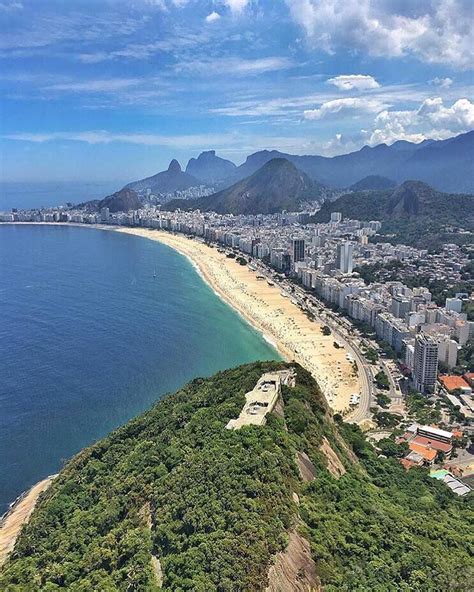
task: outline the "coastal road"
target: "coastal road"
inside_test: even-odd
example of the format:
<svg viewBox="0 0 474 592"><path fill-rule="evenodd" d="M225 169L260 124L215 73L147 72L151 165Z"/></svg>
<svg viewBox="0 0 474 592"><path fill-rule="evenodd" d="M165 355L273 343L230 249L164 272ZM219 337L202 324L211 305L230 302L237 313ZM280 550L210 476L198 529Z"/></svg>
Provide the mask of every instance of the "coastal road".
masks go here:
<svg viewBox="0 0 474 592"><path fill-rule="evenodd" d="M272 270L260 262L255 262L258 271L264 274L267 278L272 280L279 288L288 292L289 287L293 288L292 294L298 302L300 307L308 309L321 324L326 324L331 328L334 338L342 344L347 352L351 354L357 364L360 387L360 400L357 406L349 415L345 417L345 421L352 423L359 423L371 416L370 408L373 400L373 377L371 365L367 361L359 349L348 335L341 333L341 328L337 320L325 306L312 295L299 286L292 283L287 280L280 282L275 278ZM324 310L325 317L323 320L319 308Z"/></svg>

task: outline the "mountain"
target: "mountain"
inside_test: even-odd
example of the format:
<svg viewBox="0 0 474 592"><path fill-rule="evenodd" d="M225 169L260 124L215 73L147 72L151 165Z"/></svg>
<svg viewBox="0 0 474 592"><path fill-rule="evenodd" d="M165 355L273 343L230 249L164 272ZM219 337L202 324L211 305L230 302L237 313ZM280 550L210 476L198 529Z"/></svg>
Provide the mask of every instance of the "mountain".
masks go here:
<svg viewBox="0 0 474 592"><path fill-rule="evenodd" d="M137 193L133 190L129 188L124 188L119 191L109 196L98 202L93 202L98 210L104 207L108 207L111 213L112 212L126 211L139 209L141 206L141 202Z"/></svg>
<svg viewBox="0 0 474 592"><path fill-rule="evenodd" d="M472 539L472 526L469 522L470 500L459 498L422 468L405 471L396 458L379 457L357 426L343 424L339 416L333 419L319 388L310 374L298 365L281 362L257 362L192 381L176 393L163 398L154 407L71 459L39 500L29 522L22 530L12 555L0 572L0 589L6 592L67 590L124 592L227 591L277 591L430 590L472 590L472 556L467 542ZM245 394L253 389L263 373L294 368L296 382L283 386L278 404L265 423L231 431L225 428L229 420L238 416L245 402ZM398 455L399 446L389 439L385 454Z"/></svg>
<svg viewBox="0 0 474 592"><path fill-rule="evenodd" d="M236 168L236 165L230 161L216 156L215 150L202 152L197 158L191 158L188 163L186 168L186 172L207 185L215 185L221 181L231 176Z"/></svg>
<svg viewBox="0 0 474 592"><path fill-rule="evenodd" d="M405 141L398 141L391 145L382 144L372 147L366 146L355 152L333 157L314 156L308 155L301 156L266 150L255 153L247 157L246 161L236 169L233 175L226 180L229 184L252 174L270 160L276 158L285 158L312 178L330 187L339 188L347 188L367 176L382 176L400 183L406 180L415 179L423 181L433 186L438 190L453 193L474 193L474 130L453 138L438 141L428 140L417 144Z"/></svg>
<svg viewBox="0 0 474 592"><path fill-rule="evenodd" d="M474 233L474 195L450 194L439 192L421 181L406 181L393 190L367 191L346 194L331 202L325 202L313 218L315 222L329 222L331 212L341 212L344 218L363 220L378 220L382 222L382 231L386 238L393 234L394 242L416 245L420 247L435 246L442 242L466 243L472 241L472 234L459 233L457 229L463 229Z"/></svg>
<svg viewBox="0 0 474 592"><path fill-rule="evenodd" d="M397 183L388 178L377 175L371 175L366 177L365 177L356 183L350 186L349 189L354 192L368 190L381 190L388 189L396 187Z"/></svg>
<svg viewBox="0 0 474 592"><path fill-rule="evenodd" d="M167 208L199 209L203 211L214 211L218 213L247 214L265 214L279 212L284 210L294 211L300 209L302 202L317 200L321 195L321 186L312 181L306 174L300 171L286 159L276 158L266 163L252 175L217 193L198 199L185 201L177 200L170 201Z"/></svg>
<svg viewBox="0 0 474 592"><path fill-rule="evenodd" d="M183 172L179 163L175 158L170 163L167 170L146 178L127 184L125 188L132 189L139 192L144 192L148 190L154 194L171 194L177 191L181 191L201 185L201 182L190 174Z"/></svg>

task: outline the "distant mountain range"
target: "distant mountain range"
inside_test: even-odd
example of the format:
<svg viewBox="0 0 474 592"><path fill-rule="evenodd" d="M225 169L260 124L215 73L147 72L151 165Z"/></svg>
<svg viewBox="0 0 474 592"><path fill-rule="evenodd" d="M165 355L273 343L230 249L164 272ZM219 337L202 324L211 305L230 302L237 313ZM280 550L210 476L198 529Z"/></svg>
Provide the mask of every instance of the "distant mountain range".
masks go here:
<svg viewBox="0 0 474 592"><path fill-rule="evenodd" d="M294 164L283 158L275 158L266 163L249 177L239 181L227 188L208 196L190 200L173 200L166 205L166 209L175 209L179 208L188 210L199 209L203 211L214 211L218 213L247 214L266 214L279 212L285 209L291 211L299 210L304 202L312 202L321 200L322 192L322 186L311 180L304 172L297 169Z"/></svg>
<svg viewBox="0 0 474 592"><path fill-rule="evenodd" d="M391 145L381 144L373 147L365 146L361 150L347 154L333 157L292 155L274 150L270 151L266 150L255 153L247 157L246 161L236 169L229 181L234 182L251 174L270 160L276 158L285 158L313 179L330 187L339 188L346 188L369 176L382 176L399 183L411 179L421 180L441 191L456 193L474 193L474 130L453 138L439 141L427 140L418 144L405 141L398 141Z"/></svg>
<svg viewBox="0 0 474 592"><path fill-rule="evenodd" d="M388 190L407 180L413 179L427 183L439 191L450 193L474 193L474 130L453 138L438 141L428 140L418 144L400 140L390 146L383 144L372 147L365 146L359 151L334 157L292 155L273 150L263 150L248 156L244 163L238 166L228 160L218 157L214 150L203 152L196 158L190 158L184 173L177 160L173 159L167 170L126 185L124 189L136 191L141 201L146 203L148 194L162 197L156 203L165 203L177 195L185 198L180 201L173 200L172 207L196 208L237 213L265 213L279 211L283 209L299 209L304 202L336 198L343 190L355 192ZM265 165L271 162L277 163L266 169ZM129 195L124 204L132 203ZM113 198L109 203L116 207Z"/></svg>
<svg viewBox="0 0 474 592"><path fill-rule="evenodd" d="M186 172L203 183L213 186L229 178L233 175L236 168L235 164L229 160L223 159L217 156L214 150L203 152L197 158L191 158L188 163L186 168Z"/></svg>
<svg viewBox="0 0 474 592"><path fill-rule="evenodd" d="M183 172L179 163L175 158L170 163L167 170L146 178L126 184L125 188L140 192L144 192L148 190L154 194L172 194L177 191L182 191L199 185L202 183L187 172Z"/></svg>
<svg viewBox="0 0 474 592"><path fill-rule="evenodd" d="M377 175L370 175L365 177L356 183L350 186L349 189L354 192L368 190L380 190L392 188L396 187L397 183L390 179Z"/></svg>
<svg viewBox="0 0 474 592"><path fill-rule="evenodd" d="M474 195L450 194L439 192L421 181L406 181L395 189L364 191L348 193L331 202L327 200L313 218L313 222L328 222L332 212L341 212L344 218L363 220L382 220L382 231L386 237L392 235L395 242L427 247L438 244L443 236L443 242L452 242L461 243L472 242L472 234L466 234L458 229L474 232Z"/></svg>

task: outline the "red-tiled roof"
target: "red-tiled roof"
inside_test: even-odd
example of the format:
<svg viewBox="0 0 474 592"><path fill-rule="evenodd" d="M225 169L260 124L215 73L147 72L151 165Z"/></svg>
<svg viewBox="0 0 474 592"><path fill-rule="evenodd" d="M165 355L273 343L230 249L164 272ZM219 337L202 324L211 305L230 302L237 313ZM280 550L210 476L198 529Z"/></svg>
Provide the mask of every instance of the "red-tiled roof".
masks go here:
<svg viewBox="0 0 474 592"><path fill-rule="evenodd" d="M452 449L452 445L448 443L441 442L433 439L418 435L412 441L409 445L413 443L426 447L430 447L439 452L451 453Z"/></svg>
<svg viewBox="0 0 474 592"><path fill-rule="evenodd" d="M470 387L469 385L463 377L454 375L446 375L444 376L440 376L439 379L447 390L451 392L457 389L469 389Z"/></svg>
<svg viewBox="0 0 474 592"><path fill-rule="evenodd" d="M409 443L409 448L413 451L423 456L424 459L430 462L435 459L438 451L436 449L418 444L414 441Z"/></svg>

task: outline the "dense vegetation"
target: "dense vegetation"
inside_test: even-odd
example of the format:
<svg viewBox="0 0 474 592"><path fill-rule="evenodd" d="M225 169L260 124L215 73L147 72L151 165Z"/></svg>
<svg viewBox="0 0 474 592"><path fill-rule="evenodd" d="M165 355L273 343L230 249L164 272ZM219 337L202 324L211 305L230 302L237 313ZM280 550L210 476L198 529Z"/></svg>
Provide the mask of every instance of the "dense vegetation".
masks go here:
<svg viewBox="0 0 474 592"><path fill-rule="evenodd" d="M332 212L341 212L344 218L363 220L380 220L382 224L380 240L416 246L422 248L435 248L445 243L468 244L472 243L472 232L474 228L474 196L470 195L446 194L438 192L421 182L407 181L394 190L364 191L347 194L331 202L325 202L314 217L314 222L328 222ZM471 231L471 233L459 233L460 228Z"/></svg>
<svg viewBox="0 0 474 592"><path fill-rule="evenodd" d="M31 520L20 537L14 553L0 577L0 589L7 592L70 591L151 591L159 589L156 558L160 561L163 574L162 590L183 591L254 591L266 588L268 571L276 553L286 547L288 529L295 527L309 540L318 575L326 591L416 591L469 590L473 565L472 501L455 498L445 485L429 478L424 470L405 472L395 459L378 458L357 427L332 422L318 387L305 370L297 366L297 386L283 388L284 416L272 415L265 426L229 431L223 428L229 419L238 415L247 393L264 371L287 366L280 362L255 363L217 374L209 379L196 379L174 395L167 396L152 409L76 456L64 469L41 500ZM339 480L331 474L320 446L324 437L347 471ZM295 459L297 451L306 453L316 468L316 480L302 482ZM293 491L299 495L299 505L294 501Z"/></svg>

